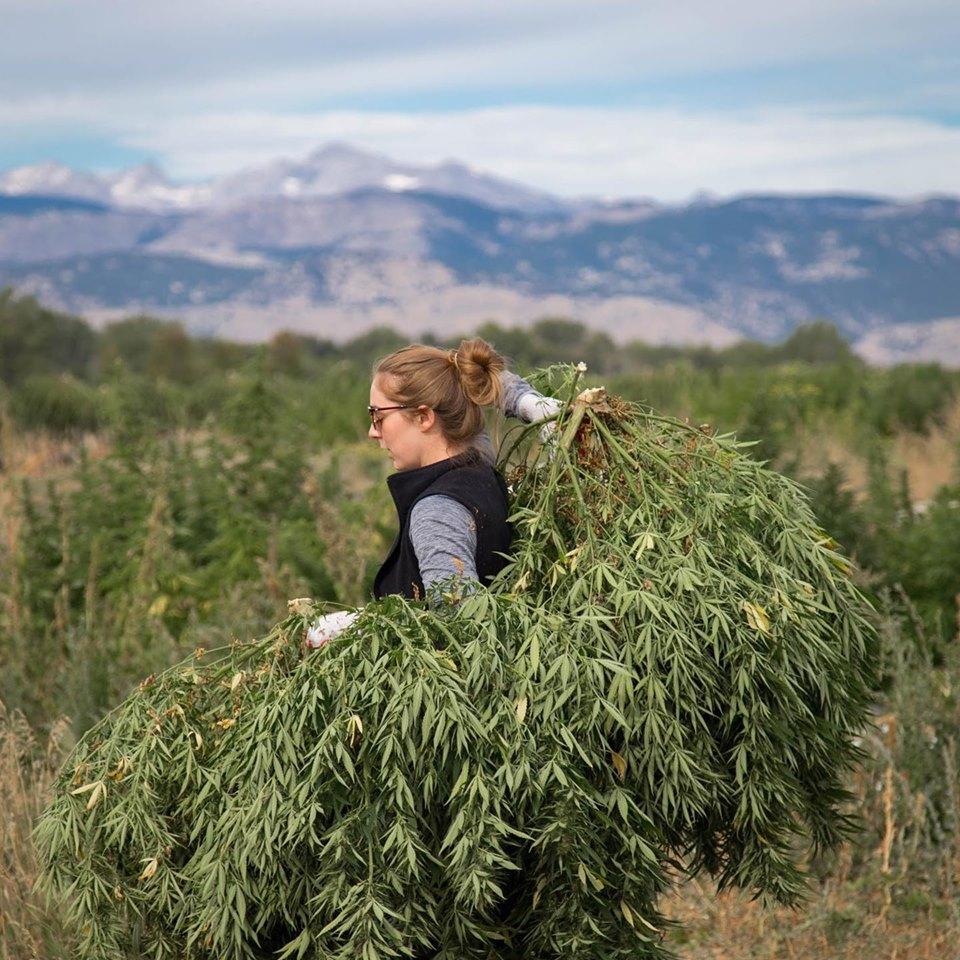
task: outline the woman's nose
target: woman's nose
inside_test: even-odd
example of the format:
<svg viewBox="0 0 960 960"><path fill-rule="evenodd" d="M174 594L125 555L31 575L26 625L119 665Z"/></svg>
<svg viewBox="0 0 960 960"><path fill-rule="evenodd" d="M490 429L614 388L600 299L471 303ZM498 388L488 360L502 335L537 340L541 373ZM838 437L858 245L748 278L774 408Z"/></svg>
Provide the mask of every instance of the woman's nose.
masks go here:
<svg viewBox="0 0 960 960"><path fill-rule="evenodd" d="M372 422L368 431L368 437L371 439L379 439L379 433L375 425Z"/></svg>

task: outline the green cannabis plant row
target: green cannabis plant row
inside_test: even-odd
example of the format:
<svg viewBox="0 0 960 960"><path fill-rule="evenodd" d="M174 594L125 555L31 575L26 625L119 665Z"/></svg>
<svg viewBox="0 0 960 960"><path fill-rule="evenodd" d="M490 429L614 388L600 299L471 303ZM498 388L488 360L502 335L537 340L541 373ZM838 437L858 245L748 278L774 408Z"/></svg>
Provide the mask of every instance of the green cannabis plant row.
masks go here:
<svg viewBox="0 0 960 960"><path fill-rule="evenodd" d="M856 827L844 778L862 756L855 740L865 725L876 661L875 638L846 561L818 526L800 487L747 456L736 441L579 386L579 370L567 367L544 372L540 387L570 399L548 451L537 447L530 427L505 438L500 459L513 491L516 538L512 560L492 585L436 609L394 597L368 604L352 627L319 650L305 650L300 638L320 606L300 600L265 638L204 653L150 679L82 739L60 776L53 802L35 830L47 889L69 900L85 957L224 958L592 958L665 957L658 898L682 871L711 873L720 883L788 904L801 899L808 855L835 846Z"/></svg>

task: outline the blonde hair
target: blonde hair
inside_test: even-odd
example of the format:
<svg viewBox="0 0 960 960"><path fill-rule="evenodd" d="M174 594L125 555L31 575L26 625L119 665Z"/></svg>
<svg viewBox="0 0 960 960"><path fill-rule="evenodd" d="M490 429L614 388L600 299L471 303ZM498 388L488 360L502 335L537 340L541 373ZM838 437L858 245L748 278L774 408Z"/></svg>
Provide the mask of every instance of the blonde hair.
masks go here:
<svg viewBox="0 0 960 960"><path fill-rule="evenodd" d="M484 426L483 407L498 403L501 393L500 373L507 367L504 359L483 339L462 340L457 350L446 350L416 343L379 359L373 366L373 376L392 378L381 383L379 388L394 402L412 407L423 405L433 409L446 441L459 444L471 442L480 434Z"/></svg>

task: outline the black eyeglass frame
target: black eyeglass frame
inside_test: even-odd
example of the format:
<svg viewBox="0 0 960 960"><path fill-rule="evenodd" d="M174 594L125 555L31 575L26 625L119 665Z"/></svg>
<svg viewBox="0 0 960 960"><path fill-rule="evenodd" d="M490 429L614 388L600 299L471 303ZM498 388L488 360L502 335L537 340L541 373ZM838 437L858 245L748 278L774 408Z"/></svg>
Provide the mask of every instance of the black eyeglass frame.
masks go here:
<svg viewBox="0 0 960 960"><path fill-rule="evenodd" d="M411 405L378 406L368 405L368 411L372 425L379 429L379 422L382 422L382 417L378 423L376 415L382 412L401 409L413 409Z"/></svg>

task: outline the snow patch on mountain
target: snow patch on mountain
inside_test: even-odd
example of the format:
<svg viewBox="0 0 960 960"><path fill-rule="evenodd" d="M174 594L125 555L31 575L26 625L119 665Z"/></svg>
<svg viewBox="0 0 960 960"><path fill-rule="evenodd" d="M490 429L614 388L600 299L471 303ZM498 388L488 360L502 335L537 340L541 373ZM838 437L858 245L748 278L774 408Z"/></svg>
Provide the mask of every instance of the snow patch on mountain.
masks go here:
<svg viewBox="0 0 960 960"><path fill-rule="evenodd" d="M387 189L395 192L399 192L417 189L420 185L420 180L418 177L400 173L393 173L385 177L383 181L383 186Z"/></svg>

